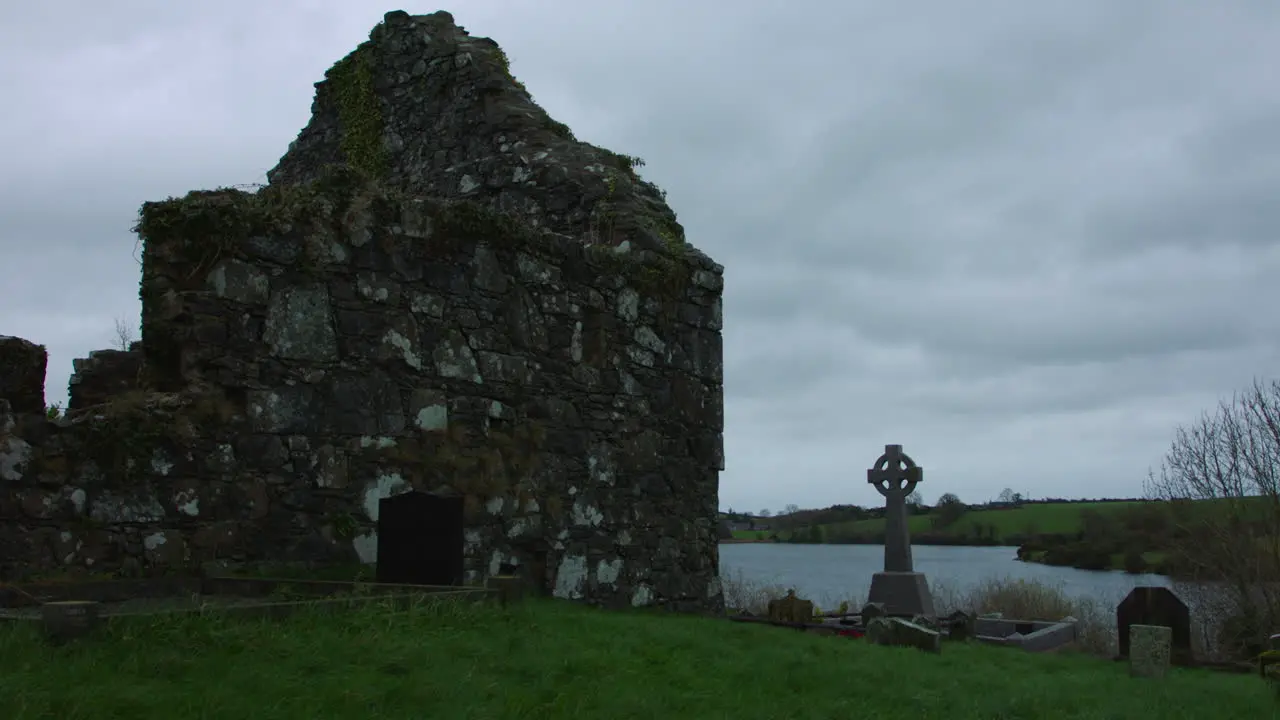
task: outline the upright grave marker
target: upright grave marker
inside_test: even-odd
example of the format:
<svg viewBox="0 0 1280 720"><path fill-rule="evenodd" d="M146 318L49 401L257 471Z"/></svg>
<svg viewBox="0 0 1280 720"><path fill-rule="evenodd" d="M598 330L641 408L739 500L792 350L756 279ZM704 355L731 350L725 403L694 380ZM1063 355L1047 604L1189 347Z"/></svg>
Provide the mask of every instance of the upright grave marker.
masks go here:
<svg viewBox="0 0 1280 720"><path fill-rule="evenodd" d="M1137 677L1165 677L1170 663L1172 630L1169 626L1133 624L1130 628L1131 634L1131 645L1129 654L1131 675Z"/></svg>
<svg viewBox="0 0 1280 720"><path fill-rule="evenodd" d="M1140 586L1134 588L1117 607L1118 648L1120 657L1129 657L1131 645L1131 628L1137 625L1162 626L1170 628L1171 659L1174 665L1185 666L1193 663L1191 641L1189 609L1169 588L1156 586Z"/></svg>
<svg viewBox="0 0 1280 720"><path fill-rule="evenodd" d="M884 554L884 571L873 575L868 601L882 603L890 616L935 616L933 601L924 575L914 571L912 557L905 499L922 479L922 469L902 451L902 445L886 445L884 453L867 472L868 480L886 500Z"/></svg>

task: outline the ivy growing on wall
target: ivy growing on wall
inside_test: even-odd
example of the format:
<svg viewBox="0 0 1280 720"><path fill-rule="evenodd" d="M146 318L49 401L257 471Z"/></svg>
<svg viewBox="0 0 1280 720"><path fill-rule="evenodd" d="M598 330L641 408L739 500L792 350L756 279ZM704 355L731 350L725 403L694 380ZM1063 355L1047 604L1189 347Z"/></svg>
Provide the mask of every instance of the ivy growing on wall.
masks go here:
<svg viewBox="0 0 1280 720"><path fill-rule="evenodd" d="M335 96L342 134L341 145L347 163L352 167L372 177L382 177L386 171L388 161L382 142L384 123L374 85L374 59L372 44L365 43L333 66L327 74Z"/></svg>

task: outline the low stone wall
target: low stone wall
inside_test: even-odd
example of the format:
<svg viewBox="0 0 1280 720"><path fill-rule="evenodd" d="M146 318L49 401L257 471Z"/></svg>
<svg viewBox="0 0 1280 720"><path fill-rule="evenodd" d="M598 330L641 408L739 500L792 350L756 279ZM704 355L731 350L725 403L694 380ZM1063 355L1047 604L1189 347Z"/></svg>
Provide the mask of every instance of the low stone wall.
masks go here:
<svg viewBox="0 0 1280 720"><path fill-rule="evenodd" d="M45 377L48 359L45 348L25 339L8 336L0 336L0 398L8 399L15 414L45 414Z"/></svg>
<svg viewBox="0 0 1280 720"><path fill-rule="evenodd" d="M69 394L67 410L73 411L105 403L114 397L139 389L144 362L144 354L140 343L135 342L126 350L99 350L91 352L89 357L73 361L73 373L68 386Z"/></svg>

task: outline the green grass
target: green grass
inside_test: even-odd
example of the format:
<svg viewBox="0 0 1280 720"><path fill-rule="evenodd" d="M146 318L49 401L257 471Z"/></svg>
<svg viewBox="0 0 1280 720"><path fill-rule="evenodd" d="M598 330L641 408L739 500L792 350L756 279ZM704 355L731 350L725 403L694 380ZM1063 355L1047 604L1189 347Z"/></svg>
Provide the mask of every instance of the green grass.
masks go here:
<svg viewBox="0 0 1280 720"><path fill-rule="evenodd" d="M995 525L997 537L1026 533L1029 528L1034 528L1036 533L1075 533L1081 530L1080 513L1085 510L1093 510L1103 514L1115 513L1139 503L1133 502L1100 502L1096 503L1058 503L1032 504L1010 509L968 511L953 526L934 532L928 515L909 517L909 528L912 533L937 532L948 535L971 536L974 524ZM885 521L881 518L828 525L829 531L844 533L870 533L883 532Z"/></svg>
<svg viewBox="0 0 1280 720"><path fill-rule="evenodd" d="M1128 718L1276 718L1277 700L1259 677L1176 669L1164 680L1130 679L1124 665L1077 654L1039 655L975 644L947 644L941 656L716 619L633 611L605 611L549 600L534 600L506 611L491 605L429 605L396 614L369 608L345 613L297 615L282 621L250 621L210 616L182 620L112 623L97 636L60 647L47 646L28 626L0 625L0 716L10 720L249 718L254 720L348 718L547 718L822 719L863 717L884 720L1025 720Z"/></svg>
<svg viewBox="0 0 1280 720"><path fill-rule="evenodd" d="M732 530L734 539L767 539L776 532L772 530Z"/></svg>
<svg viewBox="0 0 1280 720"><path fill-rule="evenodd" d="M1115 501L1111 502L1038 503L1028 504L1016 508L968 511L951 527L934 530L929 515L910 516L908 522L912 534L932 533L955 537L971 537L975 535L975 525L981 525L985 535L988 526L994 526L997 538L1002 539L1008 536L1032 534L1072 534L1082 531L1081 514L1088 509L1104 515L1116 514L1148 501ZM827 524L823 526L829 539L883 532L885 522L882 518ZM1191 505L1194 513L1211 512L1227 499L1195 500ZM1244 499L1259 513L1273 512L1265 497Z"/></svg>

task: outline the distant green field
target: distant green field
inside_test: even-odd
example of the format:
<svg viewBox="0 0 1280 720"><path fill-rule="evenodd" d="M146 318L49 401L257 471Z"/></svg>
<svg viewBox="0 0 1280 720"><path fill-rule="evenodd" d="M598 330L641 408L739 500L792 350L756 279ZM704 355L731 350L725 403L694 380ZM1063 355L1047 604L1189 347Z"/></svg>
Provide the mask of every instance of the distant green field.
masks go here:
<svg viewBox="0 0 1280 720"><path fill-rule="evenodd" d="M1017 508L969 511L952 526L940 532L949 535L974 535L973 525L994 526L998 537L1017 534L1036 533L1075 533L1081 530L1081 512L1087 509L1103 513L1113 513L1140 503L1134 502L1099 502L1095 503L1061 503L1025 505ZM885 522L883 518L828 525L828 532L843 534L869 534L883 531ZM912 533L933 532L929 515L909 517L909 526Z"/></svg>
<svg viewBox="0 0 1280 720"><path fill-rule="evenodd" d="M993 527L997 542L1012 536L1048 534L1074 534L1082 531L1082 514L1086 511L1093 511L1105 516L1119 513L1149 501L1105 501L1101 502L1074 502L1032 503L1013 508L970 510L952 525L944 529L934 529L930 514L911 516L908 521L912 535L929 534L960 538L991 537ZM851 537L873 535L884 531L884 519L864 520L821 524L827 542L838 542ZM766 539L775 534L785 541L791 534L792 530L737 530L733 532L734 539ZM1259 512L1273 511L1265 497L1251 497L1245 501L1254 504ZM1214 507L1225 500L1203 500L1194 502L1192 507L1201 512ZM795 530L802 533L808 531L808 526L801 526Z"/></svg>

